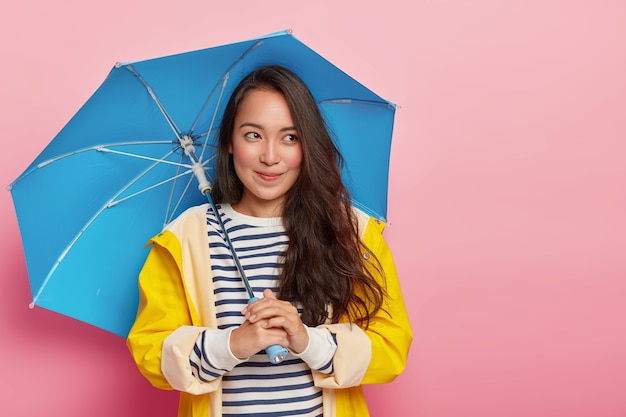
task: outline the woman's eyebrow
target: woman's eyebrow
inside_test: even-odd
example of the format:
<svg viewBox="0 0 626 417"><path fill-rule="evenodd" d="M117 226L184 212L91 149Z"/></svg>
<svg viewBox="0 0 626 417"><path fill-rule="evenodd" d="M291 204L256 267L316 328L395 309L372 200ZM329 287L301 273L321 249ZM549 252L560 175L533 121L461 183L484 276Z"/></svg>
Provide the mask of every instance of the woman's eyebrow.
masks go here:
<svg viewBox="0 0 626 417"><path fill-rule="evenodd" d="M238 127L240 128L247 127L251 127L259 129L263 129L264 128L260 125L255 123L249 122L244 122Z"/></svg>
<svg viewBox="0 0 626 417"><path fill-rule="evenodd" d="M265 129L263 127L263 126L256 123L250 122L243 122L239 127L239 128L248 127L252 127L261 130ZM280 132L289 131L294 131L296 130L295 126L288 126L280 129L279 130Z"/></svg>

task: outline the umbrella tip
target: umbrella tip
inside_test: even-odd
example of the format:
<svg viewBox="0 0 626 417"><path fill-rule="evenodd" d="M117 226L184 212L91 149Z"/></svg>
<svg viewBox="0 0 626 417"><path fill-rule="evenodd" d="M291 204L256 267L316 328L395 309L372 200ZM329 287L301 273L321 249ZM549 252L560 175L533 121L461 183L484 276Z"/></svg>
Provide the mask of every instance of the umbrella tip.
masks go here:
<svg viewBox="0 0 626 417"><path fill-rule="evenodd" d="M30 303L29 304L29 309L34 309L35 306L35 302L34 301Z"/></svg>

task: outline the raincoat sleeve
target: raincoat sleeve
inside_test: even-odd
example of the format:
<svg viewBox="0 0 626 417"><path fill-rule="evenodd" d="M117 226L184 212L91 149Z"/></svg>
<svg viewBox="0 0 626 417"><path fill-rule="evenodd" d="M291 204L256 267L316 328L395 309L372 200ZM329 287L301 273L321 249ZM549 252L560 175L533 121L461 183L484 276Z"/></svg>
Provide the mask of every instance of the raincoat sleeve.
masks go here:
<svg viewBox="0 0 626 417"><path fill-rule="evenodd" d="M377 384L391 382L405 369L407 357L412 340L412 333L393 258L390 250L382 235L384 227L383 223L370 218L364 231L363 240L365 244L379 260L385 274L385 284L388 295L382 310L371 320L367 331L352 323L327 324L321 325L335 335L338 347L334 357L334 373L329 375L313 371L316 385L325 388L345 388L365 384Z"/></svg>
<svg viewBox="0 0 626 417"><path fill-rule="evenodd" d="M200 321L190 296L190 289L183 284L182 269L182 260L180 244L175 234L166 230L152 240L153 245L139 277L140 300L137 317L128 337L127 344L140 371L155 387L163 389L174 389L195 394L214 392L219 386L220 380L204 383L197 380L192 374L189 356L199 335L208 328L197 325Z"/></svg>
<svg viewBox="0 0 626 417"><path fill-rule="evenodd" d="M190 325L192 321L190 312L185 302L186 298L181 279L175 279L179 274L177 264L173 256L162 246L154 242L139 277L139 290L140 298L137 316L127 338L127 344L140 371L155 387L163 389L173 389L161 371L161 353L164 341L173 331L181 326Z"/></svg>

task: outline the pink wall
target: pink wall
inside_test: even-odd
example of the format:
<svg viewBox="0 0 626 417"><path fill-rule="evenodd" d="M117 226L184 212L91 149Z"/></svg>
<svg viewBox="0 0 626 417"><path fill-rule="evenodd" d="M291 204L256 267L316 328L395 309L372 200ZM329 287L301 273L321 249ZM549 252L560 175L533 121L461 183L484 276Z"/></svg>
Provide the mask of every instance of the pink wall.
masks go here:
<svg viewBox="0 0 626 417"><path fill-rule="evenodd" d="M112 0L105 2L26 0L5 5L0 16L1 60L0 129L4 151L0 152L0 184L10 184L104 79L113 63L197 49L292 27L297 36L383 96L399 104L391 168L388 240L393 247L416 337L406 373L392 384L366 388L373 416L467 417L524 416L611 417L626 416L626 260L626 28L626 3L618 0L332 1L301 2L276 0L217 6L208 1ZM138 375L120 338L41 309L28 310L30 295L10 193L0 193L1 230L0 323L0 415L173 416L176 396L153 389Z"/></svg>

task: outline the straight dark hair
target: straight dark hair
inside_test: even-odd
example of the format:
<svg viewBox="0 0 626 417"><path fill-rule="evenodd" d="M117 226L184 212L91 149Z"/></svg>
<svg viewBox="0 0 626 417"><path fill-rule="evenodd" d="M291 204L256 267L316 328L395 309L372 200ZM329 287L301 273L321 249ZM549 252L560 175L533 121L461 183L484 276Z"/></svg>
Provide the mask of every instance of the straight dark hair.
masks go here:
<svg viewBox="0 0 626 417"><path fill-rule="evenodd" d="M255 70L245 77L235 89L226 106L219 131L215 181L210 195L216 203L236 203L242 198L243 184L237 177L229 149L234 129L234 122L239 105L250 91L269 90L281 93L287 101L302 149L303 158L298 179L288 192L282 215L289 241L282 273L279 278L279 298L293 303L302 307L302 320L306 325L315 326L330 320L333 324L344 318L367 327L371 318L381 309L385 297L384 274L379 262L374 256L363 256L368 250L361 241L349 194L341 178L343 158L332 140L321 113L309 89L299 77L288 69L278 66L265 66Z"/></svg>

